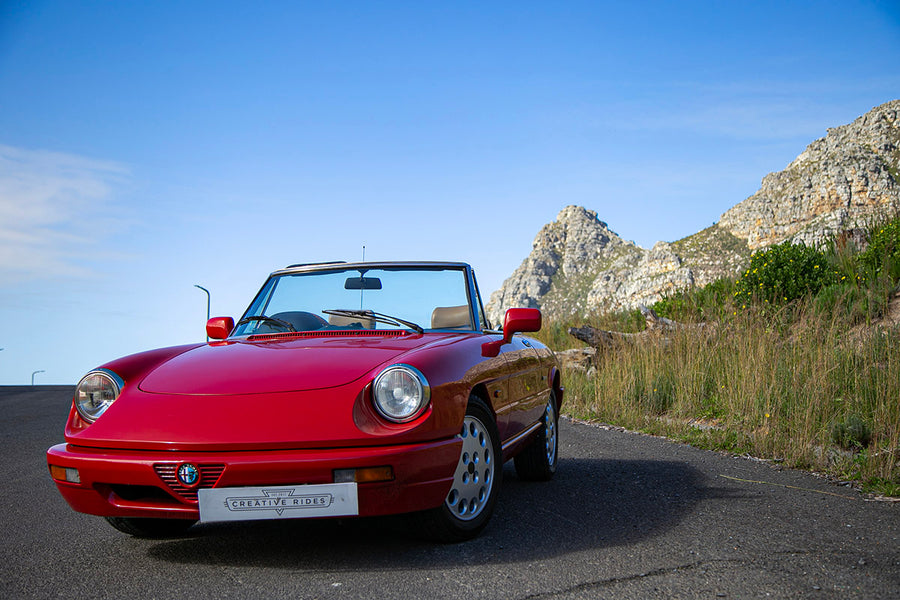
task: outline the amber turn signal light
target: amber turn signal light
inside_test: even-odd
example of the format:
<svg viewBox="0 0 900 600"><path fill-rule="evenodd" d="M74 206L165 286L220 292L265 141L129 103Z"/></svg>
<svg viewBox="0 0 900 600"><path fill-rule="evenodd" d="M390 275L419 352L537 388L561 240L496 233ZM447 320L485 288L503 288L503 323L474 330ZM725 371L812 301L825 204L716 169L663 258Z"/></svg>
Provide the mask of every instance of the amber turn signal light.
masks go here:
<svg viewBox="0 0 900 600"><path fill-rule="evenodd" d="M77 469L73 468L68 468L55 465L49 465L51 477L56 480L72 483L80 483L80 476Z"/></svg>
<svg viewBox="0 0 900 600"><path fill-rule="evenodd" d="M354 469L342 469L334 471L334 479L335 483L345 483L349 482L366 483L386 481L394 480L392 466L380 466L378 467L370 467Z"/></svg>

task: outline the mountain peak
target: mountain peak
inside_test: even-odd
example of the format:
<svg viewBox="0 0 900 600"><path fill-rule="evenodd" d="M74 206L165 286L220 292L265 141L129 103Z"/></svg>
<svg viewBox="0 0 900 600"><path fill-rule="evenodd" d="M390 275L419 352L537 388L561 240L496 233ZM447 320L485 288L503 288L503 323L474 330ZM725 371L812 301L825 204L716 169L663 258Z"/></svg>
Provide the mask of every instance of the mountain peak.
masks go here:
<svg viewBox="0 0 900 600"><path fill-rule="evenodd" d="M900 213L900 99L876 107L847 125L828 129L826 136L814 141L782 171L764 176L760 190L724 213L718 224L674 243L659 242L649 251L619 237L593 210L569 204L558 213L556 220L543 226L534 239L532 252L492 296L486 308L492 321L499 322L505 309L516 306L541 308L549 318L563 318L592 312L633 308L640 304L650 304L675 291L738 273L745 266L752 250L790 240L816 245L841 232L857 233L870 222Z"/></svg>
<svg viewBox="0 0 900 600"><path fill-rule="evenodd" d="M588 209L584 207L575 205L569 205L560 210L555 221L564 225L586 223L596 224L604 229L608 229L607 223L600 220L596 211Z"/></svg>

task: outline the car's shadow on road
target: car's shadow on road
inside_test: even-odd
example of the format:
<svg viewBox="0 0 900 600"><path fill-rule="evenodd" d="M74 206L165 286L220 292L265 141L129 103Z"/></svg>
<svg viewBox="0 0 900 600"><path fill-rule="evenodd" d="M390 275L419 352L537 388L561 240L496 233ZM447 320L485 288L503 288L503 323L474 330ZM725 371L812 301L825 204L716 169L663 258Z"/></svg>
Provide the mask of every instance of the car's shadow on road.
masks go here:
<svg viewBox="0 0 900 600"><path fill-rule="evenodd" d="M421 565L466 565L475 560L481 563L504 563L541 559L581 550L628 544L659 535L675 525L702 499L720 495L726 491L709 487L700 472L685 463L651 460L562 459L555 480L543 484L518 480L510 464L505 466L503 486L491 523L478 539L459 544L437 544L420 539L402 518L359 519L340 521L312 521L296 520L201 524L194 527L189 538L156 542L147 548L150 558L176 563L314 570L318 571L411 569Z"/></svg>

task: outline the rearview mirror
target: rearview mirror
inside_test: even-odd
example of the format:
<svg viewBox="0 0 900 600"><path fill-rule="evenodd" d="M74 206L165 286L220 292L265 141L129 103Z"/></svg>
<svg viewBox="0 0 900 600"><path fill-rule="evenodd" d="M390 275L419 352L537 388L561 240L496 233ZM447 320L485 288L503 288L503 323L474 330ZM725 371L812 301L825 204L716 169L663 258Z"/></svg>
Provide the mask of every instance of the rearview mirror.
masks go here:
<svg viewBox="0 0 900 600"><path fill-rule="evenodd" d="M365 277L351 277L345 280L344 288L348 290L378 290L382 289L382 283L379 278L371 277L373 278Z"/></svg>

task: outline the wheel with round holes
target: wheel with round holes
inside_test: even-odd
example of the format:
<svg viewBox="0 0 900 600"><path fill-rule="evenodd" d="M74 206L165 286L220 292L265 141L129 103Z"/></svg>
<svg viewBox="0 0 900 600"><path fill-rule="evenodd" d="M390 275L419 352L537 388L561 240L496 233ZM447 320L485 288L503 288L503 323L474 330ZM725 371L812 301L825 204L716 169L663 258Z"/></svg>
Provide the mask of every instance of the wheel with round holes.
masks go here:
<svg viewBox="0 0 900 600"><path fill-rule="evenodd" d="M456 542L474 538L483 530L492 514L502 479L502 460L500 455L499 436L492 414L483 401L476 396L471 395L460 433L462 447L450 490L443 504L439 507L417 514L420 528L427 537L443 542Z"/></svg>
<svg viewBox="0 0 900 600"><path fill-rule="evenodd" d="M532 441L514 460L516 471L521 479L535 481L545 481L551 479L556 472L558 459L558 415L555 397L555 393L551 391L542 420L542 425Z"/></svg>

